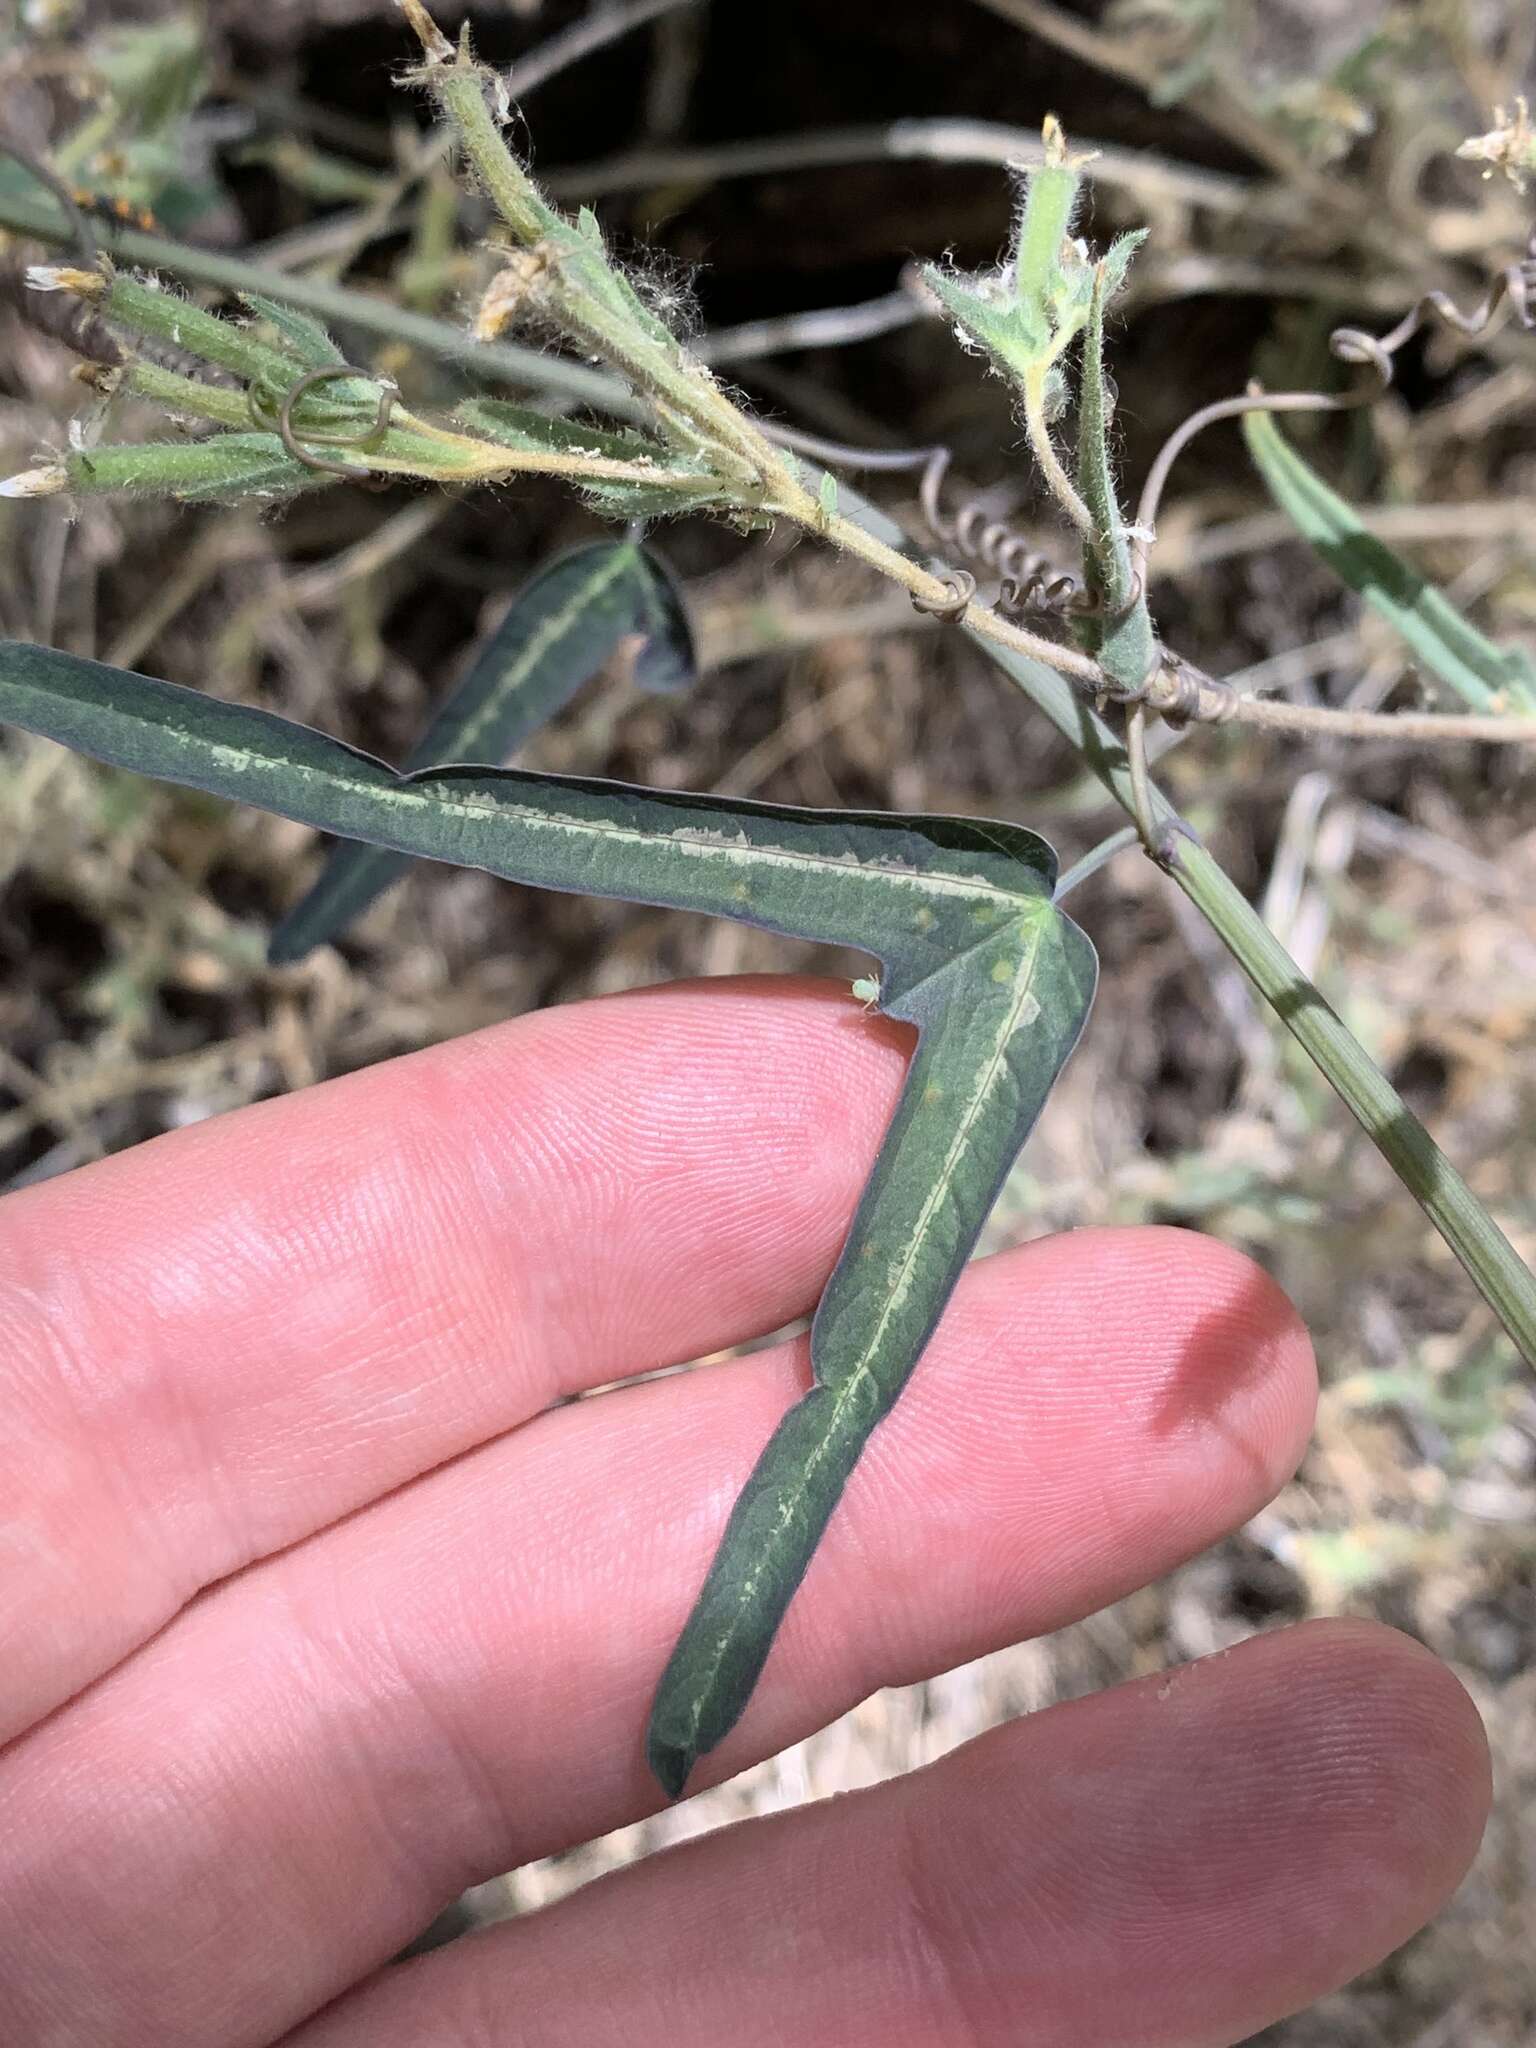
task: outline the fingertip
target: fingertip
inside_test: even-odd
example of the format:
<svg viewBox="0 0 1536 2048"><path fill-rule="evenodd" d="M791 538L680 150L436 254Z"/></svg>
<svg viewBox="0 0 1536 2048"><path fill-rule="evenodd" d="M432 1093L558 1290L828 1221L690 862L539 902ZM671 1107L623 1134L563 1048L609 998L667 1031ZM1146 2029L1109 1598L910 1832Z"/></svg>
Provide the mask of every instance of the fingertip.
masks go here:
<svg viewBox="0 0 1536 2048"><path fill-rule="evenodd" d="M1120 2038L1114 2023L1153 1979L1162 1982L1138 2038L1148 2043L1232 2041L1297 2010L1383 1960L1443 1908L1475 1857L1491 1800L1488 1750L1476 1709L1453 1672L1423 1646L1375 1622L1318 1620L1255 1638L1210 1657L990 1732L904 1784L923 1922L966 1966L944 1972L1005 2037L1019 1987L1014 1930L1029 1916L1052 1935L1040 1968L1024 1968L1039 2011L1055 2008L1071 2038Z"/></svg>
<svg viewBox="0 0 1536 2048"><path fill-rule="evenodd" d="M1167 1391L1162 1420L1166 1427L1216 1428L1229 1442L1239 1439L1262 1467L1257 1490L1266 1498L1295 1473L1314 1426L1318 1389L1316 1361L1310 1334L1287 1293L1253 1257L1225 1242L1189 1229L1154 1224L1128 1232L1131 1267L1142 1266L1141 1286L1151 1320L1166 1351L1181 1361Z"/></svg>
<svg viewBox="0 0 1536 2048"><path fill-rule="evenodd" d="M678 2043L793 2039L865 2048L899 2039L1004 2044L1029 2039L1207 2048L1251 2037L1379 1962L1442 1904L1474 1849L1487 1794L1486 1752L1474 1710L1453 1675L1417 1644L1375 1624L1324 1621L1249 1640L1232 1651L1000 1726L904 1779L691 1840L562 1902L369 1985L300 2035L305 2048L380 2048L430 2038L467 2044L501 2036L511 2011L533 2011L538 2039L615 2042L625 2030ZM750 1987L772 1981L773 2001L754 2000Z"/></svg>
<svg viewBox="0 0 1536 2048"><path fill-rule="evenodd" d="M1149 1224L1118 1228L1112 1233L1123 1249L1125 1272L1121 1284L1136 1278L1143 1283L1150 1315L1159 1323L1175 1317L1198 1344L1215 1352L1238 1346L1315 1377L1315 1359L1309 1333L1293 1303L1275 1278L1250 1254L1218 1238L1184 1226ZM1093 1240L1109 1233L1095 1230L1075 1233L1079 1239Z"/></svg>
<svg viewBox="0 0 1536 2048"><path fill-rule="evenodd" d="M1382 1866L1418 1888L1412 1926L1432 1916L1461 1882L1478 1850L1492 1803L1492 1757L1481 1716L1465 1686L1450 1666L1421 1642L1374 1619L1312 1620L1287 1633L1293 1682L1313 1717L1319 1754L1329 1768L1347 1776L1360 1788L1353 1807L1362 1831L1373 1837Z"/></svg>
<svg viewBox="0 0 1536 2048"><path fill-rule="evenodd" d="M994 1263L1011 1300L1014 1320L1031 1351L1052 1353L1056 1375L1070 1375L1084 1414L1112 1422L1118 1435L1131 1422L1141 1450L1116 1476L1134 1493L1142 1480L1162 1485L1168 1462L1153 1446L1184 1442L1186 1479L1218 1488L1237 1519L1255 1511L1294 1473L1311 1435L1317 1399L1316 1365L1309 1333L1286 1293L1253 1258L1215 1239L1180 1227L1148 1225L1087 1228L1036 1242Z"/></svg>
<svg viewBox="0 0 1536 2048"><path fill-rule="evenodd" d="M1267 1451L1269 1489L1275 1490L1292 1476L1301 1461L1314 1428L1318 1396L1317 1362L1311 1335L1295 1305L1277 1281L1257 1260L1232 1245L1193 1232L1164 1229L1159 1234L1182 1238L1205 1300L1191 1361L1214 1386L1240 1372L1256 1426L1253 1438Z"/></svg>

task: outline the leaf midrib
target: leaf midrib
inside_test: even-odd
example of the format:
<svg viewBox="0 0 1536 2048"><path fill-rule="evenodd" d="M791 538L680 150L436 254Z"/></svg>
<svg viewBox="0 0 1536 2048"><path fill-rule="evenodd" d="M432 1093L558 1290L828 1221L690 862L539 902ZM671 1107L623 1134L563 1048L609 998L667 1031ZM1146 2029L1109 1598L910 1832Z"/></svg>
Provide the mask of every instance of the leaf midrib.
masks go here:
<svg viewBox="0 0 1536 2048"><path fill-rule="evenodd" d="M934 1174L902 1261L898 1280L888 1291L876 1325L864 1343L854 1371L834 1388L817 1381L802 1399L819 1390L832 1394L831 1414L815 1448L800 1466L793 1489L786 1489L780 1501L775 1526L756 1563L742 1579L733 1620L752 1608L772 1551L802 1507L811 1482L837 1433L846 1409L870 1377L870 1361L883 1342L889 1322L910 1291L912 1273L935 1210L947 1194L954 1168L1006 1055L1026 1004L1033 999L1033 983L1043 948L1039 933L1015 977L1005 1025L1000 1028L980 1083L973 1087L964 1115L958 1120L941 1168ZM707 1684L696 1689L693 1719L696 1734L705 1696L713 1692L732 1631L728 1629L718 1636Z"/></svg>
<svg viewBox="0 0 1536 2048"><path fill-rule="evenodd" d="M633 566L633 551L623 547L594 574L578 585L561 607L542 622L524 644L515 660L454 742L456 748L466 749L475 745L486 726L494 721L510 692L515 691L552 645L564 637L588 607L606 594L612 584Z"/></svg>
<svg viewBox="0 0 1536 2048"><path fill-rule="evenodd" d="M942 1166L932 1178L904 1257L898 1282L889 1289L877 1323L864 1346L855 1378L867 1372L867 1361L881 1344L890 1319L908 1295L913 1267L936 1207L947 1194L955 1165L988 1097L988 1093L1018 1029L1025 1004L1033 999L1032 986L1043 947L1042 936L1037 931L1014 977L1012 999L979 1082L973 1085L964 1113L957 1121Z"/></svg>
<svg viewBox="0 0 1536 2048"><path fill-rule="evenodd" d="M603 839L617 844L651 847L664 843L683 853L744 864L782 864L799 870L818 869L831 874L875 875L926 894L950 895L968 901L1030 906L1045 899L977 877L958 877L862 857L855 851L842 856L754 843L737 844L697 826L683 826L661 839L657 833L614 822L546 812L520 799L478 802L451 783L431 780L445 773L441 765L422 770L379 783L344 777L332 769L278 760L201 737L196 744L223 759L235 775L246 773L254 766L298 773L315 785L366 796L388 805L429 813L445 808L488 821L515 819L590 840ZM629 794L629 785L614 784L615 793Z"/></svg>
<svg viewBox="0 0 1536 2048"><path fill-rule="evenodd" d="M764 846L749 839L744 845L710 833L708 829L687 825L667 834L664 842L685 853L743 864L784 864L798 869L813 868L832 873L872 874L928 893L951 894L965 899L1025 904L1033 900L1012 889L978 878L941 875L917 867L905 868L850 852L845 856L819 854L778 846ZM524 816L532 822L585 837L599 837L623 844L654 846L660 842L656 833L608 821L588 820L542 812L533 806L518 802L481 805L439 791L444 803L489 820L509 815Z"/></svg>
<svg viewBox="0 0 1536 2048"><path fill-rule="evenodd" d="M1016 915L1049 900L1048 893L992 880L984 875L958 875L850 850L842 855L727 837L734 823L745 833L760 820L701 802L696 816L722 818L720 827L689 823L665 833L613 820L546 811L512 793L519 784L555 788L561 779L490 767L481 772L504 777L500 796L478 801L471 785L453 780L453 767L443 763L404 774L338 740L324 739L325 751L337 750L356 766L346 773L330 759L314 760L229 741L194 725L179 727L160 705L152 714L95 706L89 739L71 732L62 741L131 771L154 773L206 789L214 767L234 785L221 793L241 801L240 783L257 776L272 777L281 792L263 797L264 807L349 837L372 837L319 808L327 799L369 803L380 811L424 816L451 813L489 823L518 821L587 842L648 849L666 845L678 852L745 868L782 866L801 872L885 880L918 896L1012 909ZM394 850L469 866L481 865L458 849L442 851L413 842ZM160 765L145 769L136 728L153 731L162 750ZM612 797L657 802L669 794L614 783ZM104 712L107 731L119 727L120 735L108 745L95 718ZM210 765L182 770L166 767L167 758ZM961 849L932 848L936 856L964 857ZM26 685L46 700L51 691L45 682ZM809 813L793 822L808 827L820 821ZM675 800L680 809L690 800L680 791ZM839 813L830 812L824 822L838 825ZM1020 862L1021 872L1037 880L1034 871ZM53 723L45 718L37 729L48 732ZM759 821L771 832L772 814ZM723 903L718 914L733 915Z"/></svg>

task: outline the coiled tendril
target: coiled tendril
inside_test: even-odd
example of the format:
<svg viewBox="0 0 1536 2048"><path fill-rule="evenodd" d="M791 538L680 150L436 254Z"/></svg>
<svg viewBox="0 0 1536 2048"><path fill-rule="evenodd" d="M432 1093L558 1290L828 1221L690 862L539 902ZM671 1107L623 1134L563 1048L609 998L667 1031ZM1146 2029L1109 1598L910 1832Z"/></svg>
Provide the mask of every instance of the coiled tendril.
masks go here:
<svg viewBox="0 0 1536 2048"><path fill-rule="evenodd" d="M1086 592L1078 578L1065 570L1018 528L992 516L982 500L970 495L946 513L941 494L953 453L946 445L933 448L923 470L919 495L924 520L938 541L1001 581L996 608L1010 617L1082 615L1100 610L1100 601ZM969 587L963 593L966 602L976 589L976 577L967 569L951 579L958 584L962 576Z"/></svg>
<svg viewBox="0 0 1536 2048"><path fill-rule="evenodd" d="M274 423L286 452L294 461L314 471L346 478L375 488L386 487L388 480L363 465L318 454L297 437L293 415L295 407L309 391L325 383L356 379L370 382L369 373L346 364L327 364L307 370L283 393L272 420L270 396L253 384L246 395L253 422L263 429ZM374 420L327 430L309 426L304 430L307 443L367 450L387 431L396 394L393 384L381 381Z"/></svg>
<svg viewBox="0 0 1536 2048"><path fill-rule="evenodd" d="M1528 331L1536 328L1536 229L1532 230L1524 255L1503 268L1493 280L1481 304L1469 312L1461 309L1447 292L1436 288L1422 295L1397 326L1379 338L1357 328L1339 327L1330 335L1329 346L1335 357L1350 364L1367 365L1375 371L1383 389L1392 383L1395 354L1419 331L1430 314L1463 335L1474 336L1484 333L1504 300L1509 302L1521 327Z"/></svg>
<svg viewBox="0 0 1536 2048"><path fill-rule="evenodd" d="M1536 232L1533 228L1522 257L1505 266L1493 280L1481 304L1467 312L1444 289L1426 291L1393 328L1379 337L1359 328L1340 326L1329 335L1329 349L1336 359L1371 371L1373 380L1341 394L1307 391L1270 393L1252 385L1246 394L1218 401L1191 414L1165 441L1148 473L1138 509L1135 566L1143 574L1166 483L1176 458L1197 434L1218 421L1256 411L1287 412L1347 411L1374 401L1393 383L1396 356L1431 316L1465 336L1484 334L1501 304L1507 300L1524 330L1536 330Z"/></svg>

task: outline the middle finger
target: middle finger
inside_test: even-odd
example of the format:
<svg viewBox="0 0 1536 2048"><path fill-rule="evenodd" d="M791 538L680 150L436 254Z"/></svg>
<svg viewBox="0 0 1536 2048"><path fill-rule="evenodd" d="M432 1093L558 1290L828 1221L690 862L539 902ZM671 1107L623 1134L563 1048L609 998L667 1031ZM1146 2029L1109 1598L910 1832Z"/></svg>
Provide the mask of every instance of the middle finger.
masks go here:
<svg viewBox="0 0 1536 2048"><path fill-rule="evenodd" d="M391 1953L465 1884L634 1818L658 1803L640 1752L645 1703L734 1495L777 1416L804 1383L803 1345L724 1368L653 1383L551 1413L216 1589L89 1693L0 1757L1 2002L20 2040L125 2048L247 2048L269 2041ZM912 1387L873 1440L799 1594L746 1718L701 1776L721 1776L805 1733L878 1684L909 1680L1096 1607L1208 1542L1263 1501L1299 1453L1311 1411L1309 1347L1281 1296L1245 1261L1185 1232L1080 1232L983 1263L969 1272Z"/></svg>

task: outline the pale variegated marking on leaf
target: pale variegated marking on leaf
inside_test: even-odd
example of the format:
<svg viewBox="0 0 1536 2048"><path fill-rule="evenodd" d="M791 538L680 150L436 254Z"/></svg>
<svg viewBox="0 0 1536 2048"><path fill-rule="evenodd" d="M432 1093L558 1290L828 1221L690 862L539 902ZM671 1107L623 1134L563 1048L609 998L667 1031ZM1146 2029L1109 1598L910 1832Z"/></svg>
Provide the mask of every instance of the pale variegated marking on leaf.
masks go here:
<svg viewBox="0 0 1536 2048"><path fill-rule="evenodd" d="M622 576L632 570L635 559L630 551L620 548L589 581L573 592L567 602L543 621L529 637L491 695L486 700L457 737L465 760L474 758L469 752L489 726L499 717L507 697L514 693L554 645L570 632L577 620Z"/></svg>
<svg viewBox="0 0 1536 2048"><path fill-rule="evenodd" d="M726 1537L696 1608L699 1642L685 1628L653 1709L650 1755L665 1787L675 1793L706 1742L711 1748L740 1715L782 1618L870 1432L900 1395L974 1246L994 1194L1078 1034L1094 989L1092 946L1050 899L1055 859L1035 834L963 820L799 811L496 770L433 769L405 778L323 736L266 714L49 650L0 646L0 716L119 765L229 796L252 790L267 808L399 850L475 865L526 883L703 910L874 953L882 962L882 1007L919 1027L918 1052L813 1328L817 1391L789 1411L766 1449L763 1484L737 1501L756 1549Z"/></svg>
<svg viewBox="0 0 1536 2048"><path fill-rule="evenodd" d="M800 1516L820 1465L839 1436L846 1412L872 1390L875 1360L884 1346L891 1323L909 1301L915 1273L936 1211L947 1201L956 1167L965 1151L977 1122L986 1110L1015 1034L1041 1013L1032 985L1040 957L1042 932L1037 928L1023 954L1002 977L1012 984L1012 996L999 1022L991 1054L981 1069L957 1115L942 1164L934 1173L904 1253L887 1266L885 1301L850 1370L831 1385L817 1374L816 1385L832 1395L832 1406L817 1444L799 1471L797 1484L782 1491L773 1533L781 1539ZM737 1614L748 1614L755 1604L773 1557L765 1544L757 1563L743 1576L735 1605ZM695 1686L694 1735L723 1661L732 1648L736 1630L728 1625L717 1638L714 1665L706 1682Z"/></svg>

